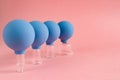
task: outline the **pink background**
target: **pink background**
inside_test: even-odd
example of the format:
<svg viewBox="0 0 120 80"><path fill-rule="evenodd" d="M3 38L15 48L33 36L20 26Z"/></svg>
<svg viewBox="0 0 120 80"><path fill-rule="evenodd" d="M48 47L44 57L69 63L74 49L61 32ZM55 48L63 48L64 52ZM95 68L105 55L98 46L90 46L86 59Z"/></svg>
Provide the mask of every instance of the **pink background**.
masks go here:
<svg viewBox="0 0 120 80"><path fill-rule="evenodd" d="M26 79L33 80L120 80L120 48L120 0L0 0L0 40L1 38L0 47L1 47L0 52L0 80L9 80L7 79L16 80L28 80ZM58 57L52 60L45 60L45 62L41 65L32 65L29 61L31 49L29 47L27 54L27 63L26 68L24 73L20 74L15 72L15 56L12 51L6 46L5 45L2 39L2 31L7 22L14 19L24 19L28 21L37 20L44 21L49 20L53 20L57 22L58 22L62 20L68 20L72 22L74 26L75 30L75 34L74 35L72 39L71 37L70 43L72 43L75 54L74 56L62 57ZM56 45L59 44L59 39L56 43ZM43 52L45 48L43 46Z"/></svg>

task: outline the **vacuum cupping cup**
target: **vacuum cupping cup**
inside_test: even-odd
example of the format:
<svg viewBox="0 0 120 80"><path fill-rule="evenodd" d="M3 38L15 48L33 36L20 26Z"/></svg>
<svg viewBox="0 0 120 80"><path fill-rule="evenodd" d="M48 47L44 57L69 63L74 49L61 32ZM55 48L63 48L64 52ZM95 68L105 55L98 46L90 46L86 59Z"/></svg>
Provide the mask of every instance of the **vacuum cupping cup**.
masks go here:
<svg viewBox="0 0 120 80"><path fill-rule="evenodd" d="M25 61L24 54L26 53L26 49L32 44L34 40L35 34L34 30L31 24L28 22L24 20L12 20L14 21L10 21L5 27L3 31L3 37L4 41L8 47L12 49L16 55L17 61L17 71L19 72L23 72L24 64L25 66Z"/></svg>
<svg viewBox="0 0 120 80"><path fill-rule="evenodd" d="M35 39L32 45L33 53L33 63L36 64L41 64L42 62L41 53L40 49L43 43L46 42L46 41L48 38L49 33L48 30L47 26L43 23L39 21L33 21L29 23L33 26L35 33Z"/></svg>
<svg viewBox="0 0 120 80"><path fill-rule="evenodd" d="M54 58L55 56L54 42L59 38L60 34L60 29L58 25L58 24L53 21L48 21L44 22L48 29L49 33L48 40L47 38L46 45L47 43L46 50L46 56L45 54L46 58Z"/></svg>
<svg viewBox="0 0 120 80"><path fill-rule="evenodd" d="M69 39L73 36L74 30L73 25L68 21L62 21L58 23L58 24L60 28L61 33L60 31L60 37L59 37L62 43L60 46L60 50L59 55L72 55L73 53L72 48L71 50L71 46L68 42Z"/></svg>

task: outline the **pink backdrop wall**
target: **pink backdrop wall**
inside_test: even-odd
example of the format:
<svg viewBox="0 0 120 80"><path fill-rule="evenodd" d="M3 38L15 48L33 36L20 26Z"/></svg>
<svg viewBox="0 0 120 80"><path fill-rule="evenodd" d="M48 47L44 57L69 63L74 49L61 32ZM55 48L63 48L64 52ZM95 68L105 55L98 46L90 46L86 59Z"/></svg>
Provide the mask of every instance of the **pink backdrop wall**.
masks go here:
<svg viewBox="0 0 120 80"><path fill-rule="evenodd" d="M0 23L1 29L0 27L1 32L6 23L11 20L16 19L24 19L28 21L35 20L45 21L46 20L53 20L57 22L61 21L62 20L68 20L72 22L75 28L75 34L73 38L71 40L75 47L79 46L80 48L85 47L83 48L90 47L95 47L116 46L120 45L120 23L119 25L120 19L120 1L118 0L17 0L19 1L13 0L0 0Z"/></svg>
<svg viewBox="0 0 120 80"><path fill-rule="evenodd" d="M35 20L45 21L46 20L53 20L57 22L61 21L62 20L68 20L72 22L74 26L75 30L75 33L73 37L70 41L73 45L73 48L75 52L79 52L75 54L79 54L82 50L86 50L86 51L91 49L95 50L98 49L102 49L114 47L119 47L120 45L120 0L0 0L0 33L1 33L0 37L1 41L0 42L0 46L4 48L1 49L1 53L9 52L9 48L7 48L3 42L2 37L2 31L7 22L14 19L24 19L28 21ZM81 61L82 60L77 57L77 62L74 63L74 61L70 64L68 59L68 65L72 65L72 71L73 69L77 70L72 72L76 74L71 74L67 77L68 76L61 76L63 77L59 79L62 80L67 80L67 79L71 80L75 79L77 80L79 79L84 80L85 77L86 79L87 80L94 80L92 79L98 80L97 77L101 77L99 76L100 74L103 76L99 79L101 80L117 80L119 78L114 79L115 75L112 77L113 79L109 79L103 75L102 74L105 74L104 71L96 75L96 71L104 70L104 66L102 66L98 65L96 69L94 64L98 64L96 63L89 63L91 60L96 61L96 59L100 59L99 63L102 65L106 64L105 68L109 71L108 69L112 69L113 67L107 68L112 65L106 65L107 61L111 60L116 61L118 60L115 60L111 59L113 55L111 53L111 56L107 57L108 59L109 60L102 58L103 59L102 61L99 56L98 58L92 57L90 61L88 57L89 56L90 56L94 53L88 53L87 60L84 61L89 61L83 65L80 69L83 73L77 72L75 72L80 70L74 69L80 67L82 64L79 65L79 61ZM56 75L58 77L54 78L51 78L51 80L56 80L60 77ZM117 69L120 67L120 65L116 62ZM88 73L84 74L84 70L85 70L87 69ZM90 72L92 77L88 76L86 77L85 75L88 75ZM5 64L8 65L8 64L1 61L1 64ZM79 67L73 67L73 63L74 64ZM82 78L78 77L80 73L81 76L82 74ZM60 70L64 69L61 65ZM106 61L106 63L103 63L102 62L103 60ZM55 75L56 71L52 69ZM110 74L106 76L110 76L115 74ZM91 67L89 68L85 67L87 66L86 65ZM67 78L71 76L74 76L71 78ZM75 58L76 57L71 58L74 60ZM94 66L90 66L91 64L94 65ZM95 73L92 73L92 69L93 71ZM98 68L102 67L102 69ZM46 74L47 70L45 70ZM58 68L53 67L56 69ZM84 59L81 57L80 57L80 58ZM4 58L1 59L4 60ZM52 71L50 70L49 70L47 71ZM50 74L49 72L47 73ZM45 74L44 72L43 75ZM93 76L95 75L96 77ZM25 78L28 79L30 78ZM44 79L47 80L49 79Z"/></svg>

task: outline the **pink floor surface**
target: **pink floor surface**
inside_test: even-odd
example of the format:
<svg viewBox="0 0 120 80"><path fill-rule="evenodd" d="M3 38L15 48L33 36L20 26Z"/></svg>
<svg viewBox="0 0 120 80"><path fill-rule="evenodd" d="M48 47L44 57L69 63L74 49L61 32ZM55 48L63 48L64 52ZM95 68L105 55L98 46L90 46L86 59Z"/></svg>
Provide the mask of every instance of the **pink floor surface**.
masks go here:
<svg viewBox="0 0 120 80"><path fill-rule="evenodd" d="M83 49L76 51L74 55L73 56L69 56L57 57L54 59L48 60L44 60L44 63L41 65L33 65L29 62L29 58L27 61L26 67L25 68L25 72L21 73L19 73L15 72L16 67L15 66L15 59L12 59L16 57L12 54L8 54L8 52L6 51L4 51L5 55L0 55L0 80L37 80L120 80L120 49L118 48L109 48L107 49L86 50L83 50Z"/></svg>

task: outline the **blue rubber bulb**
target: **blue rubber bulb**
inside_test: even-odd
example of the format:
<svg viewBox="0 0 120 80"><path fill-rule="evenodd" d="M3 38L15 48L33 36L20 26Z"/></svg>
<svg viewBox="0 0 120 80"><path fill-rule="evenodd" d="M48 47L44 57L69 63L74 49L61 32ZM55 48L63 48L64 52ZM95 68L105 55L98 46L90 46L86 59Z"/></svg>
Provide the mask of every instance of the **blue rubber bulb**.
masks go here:
<svg viewBox="0 0 120 80"><path fill-rule="evenodd" d="M32 44L34 40L35 34L34 30L31 24L28 22L24 20L14 20L10 22L5 26L5 27L3 31L3 37L4 41L7 45L9 47L15 51L15 54L24 54L26 49L30 46L32 45L30 44Z"/></svg>
<svg viewBox="0 0 120 80"><path fill-rule="evenodd" d="M48 21L44 22L47 27L49 32L49 36L46 42L47 45L54 45L52 44L56 41L55 40L59 38L60 34L60 29L58 24L53 21Z"/></svg>
<svg viewBox="0 0 120 80"><path fill-rule="evenodd" d="M59 37L61 40L61 42L66 43L67 43L68 39L70 39L72 36L74 32L74 30L73 26L70 22L66 21L62 21L58 23L58 24L60 28L61 34L60 32L60 37Z"/></svg>
<svg viewBox="0 0 120 80"><path fill-rule="evenodd" d="M49 33L48 30L47 26L43 23L39 21L33 21L29 23L33 26L35 33L35 39L32 45L32 48L35 49L39 49L44 42L46 42L46 41L48 38Z"/></svg>

